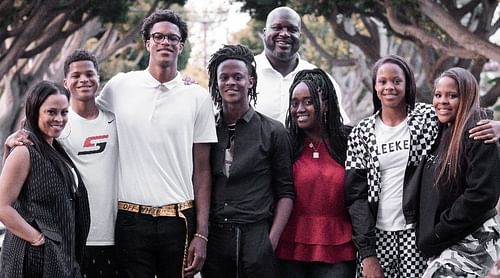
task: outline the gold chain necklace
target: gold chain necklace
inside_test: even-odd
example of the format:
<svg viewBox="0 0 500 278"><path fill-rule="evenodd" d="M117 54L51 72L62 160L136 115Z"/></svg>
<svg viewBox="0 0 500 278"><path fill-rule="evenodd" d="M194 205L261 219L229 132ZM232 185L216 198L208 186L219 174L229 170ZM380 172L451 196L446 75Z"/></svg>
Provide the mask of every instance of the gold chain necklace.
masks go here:
<svg viewBox="0 0 500 278"><path fill-rule="evenodd" d="M318 159L320 157L319 148L322 142L320 141L318 145L317 146L317 147L314 145L312 141L311 141L308 146L310 148L314 151L313 152L312 156L314 159Z"/></svg>

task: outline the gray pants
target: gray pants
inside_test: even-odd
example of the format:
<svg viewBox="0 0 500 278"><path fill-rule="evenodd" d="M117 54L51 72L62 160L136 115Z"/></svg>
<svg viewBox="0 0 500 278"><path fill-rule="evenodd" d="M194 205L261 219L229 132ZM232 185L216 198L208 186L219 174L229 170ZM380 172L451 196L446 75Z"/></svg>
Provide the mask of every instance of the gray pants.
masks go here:
<svg viewBox="0 0 500 278"><path fill-rule="evenodd" d="M437 257L433 258L429 261L427 269L422 277L423 278L458 277L474 278L479 277L485 277L496 261L500 256L500 227L495 218L491 218L484 223L481 227L466 237L444 251Z"/></svg>

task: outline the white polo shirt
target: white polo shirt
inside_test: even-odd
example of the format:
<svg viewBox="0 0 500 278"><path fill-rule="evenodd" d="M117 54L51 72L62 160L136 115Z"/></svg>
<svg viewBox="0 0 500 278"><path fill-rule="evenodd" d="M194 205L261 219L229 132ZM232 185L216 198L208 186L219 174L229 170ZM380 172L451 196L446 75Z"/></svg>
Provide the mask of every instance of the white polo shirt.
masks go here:
<svg viewBox="0 0 500 278"><path fill-rule="evenodd" d="M286 113L289 107L289 90L296 75L299 71L307 69L314 69L318 67L304 60L299 57L299 62L296 68L286 76L282 76L279 72L274 69L263 52L255 57L257 76L258 77L257 86L257 103L255 107L256 110L264 114L285 124ZM345 125L351 121L342 106L342 96L340 87L336 81L329 75L337 95L340 111Z"/></svg>
<svg viewBox="0 0 500 278"><path fill-rule="evenodd" d="M197 85L184 85L179 72L174 79L165 83L161 83L152 76L147 69L143 71L135 71L117 74L106 84L97 100L98 103L115 114L118 134L120 162L118 200L146 205L157 206L178 203L194 199L192 179L193 171L193 156L192 151L193 143L212 143L217 142L213 106L210 96L205 89Z"/></svg>

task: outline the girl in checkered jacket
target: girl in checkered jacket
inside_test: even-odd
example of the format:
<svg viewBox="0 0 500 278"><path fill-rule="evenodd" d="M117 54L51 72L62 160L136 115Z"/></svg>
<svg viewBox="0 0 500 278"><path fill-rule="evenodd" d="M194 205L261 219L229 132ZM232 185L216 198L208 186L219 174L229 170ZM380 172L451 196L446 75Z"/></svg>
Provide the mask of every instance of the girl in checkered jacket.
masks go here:
<svg viewBox="0 0 500 278"><path fill-rule="evenodd" d="M353 228L353 240L358 250L359 270L363 277L421 277L427 266L416 244L416 228L418 207L417 190L407 186L408 181L424 156L430 149L438 133L437 119L433 108L429 104L415 103L416 84L412 70L402 57L390 55L380 59L374 66L372 75L374 114L360 122L353 130L349 137L346 164L346 203L351 217ZM496 138L491 126L483 126L483 130L473 135L481 139ZM496 122L497 133L500 134L498 122Z"/></svg>

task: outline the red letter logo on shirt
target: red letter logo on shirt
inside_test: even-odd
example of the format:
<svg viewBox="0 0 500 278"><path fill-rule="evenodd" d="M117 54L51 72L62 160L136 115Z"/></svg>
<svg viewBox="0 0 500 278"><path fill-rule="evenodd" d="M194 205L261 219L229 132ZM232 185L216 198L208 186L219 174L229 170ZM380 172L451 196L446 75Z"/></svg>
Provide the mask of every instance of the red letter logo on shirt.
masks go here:
<svg viewBox="0 0 500 278"><path fill-rule="evenodd" d="M107 135L100 135L87 137L84 142L83 147L86 148L93 148L97 147L99 148L87 151L82 151L78 152L78 155L83 155L94 154L103 152L107 143L106 142L102 142L94 143L93 141L104 139L106 139L110 136L106 134Z"/></svg>

